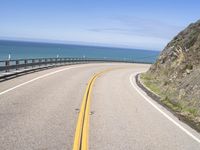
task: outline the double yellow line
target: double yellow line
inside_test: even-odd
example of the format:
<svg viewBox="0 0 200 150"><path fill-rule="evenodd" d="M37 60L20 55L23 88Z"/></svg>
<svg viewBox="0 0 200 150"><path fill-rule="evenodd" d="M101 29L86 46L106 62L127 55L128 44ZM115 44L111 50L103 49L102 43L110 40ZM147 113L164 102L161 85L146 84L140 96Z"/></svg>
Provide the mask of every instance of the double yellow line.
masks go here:
<svg viewBox="0 0 200 150"><path fill-rule="evenodd" d="M77 126L76 128L74 141L73 150L88 150L88 143L89 121L90 107L91 99L91 95L93 86L96 79L103 74L113 69L109 69L102 71L94 75L89 81L82 101L81 107L78 118Z"/></svg>

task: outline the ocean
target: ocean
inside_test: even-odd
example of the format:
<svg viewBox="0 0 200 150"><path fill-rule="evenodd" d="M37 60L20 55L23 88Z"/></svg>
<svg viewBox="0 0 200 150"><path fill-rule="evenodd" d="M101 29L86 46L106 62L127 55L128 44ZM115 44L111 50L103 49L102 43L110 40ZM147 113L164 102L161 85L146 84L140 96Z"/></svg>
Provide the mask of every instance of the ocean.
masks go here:
<svg viewBox="0 0 200 150"><path fill-rule="evenodd" d="M50 58L59 56L60 57L79 57L100 58L111 59L128 60L132 60L144 62L148 62L152 63L155 62L155 61L158 56L160 52L159 51L145 50L134 49L122 48L107 47L93 46L78 45L64 44L48 43L30 42L14 41L10 41L0 40L0 60L4 60L8 59L8 55L10 54L11 55L11 59L17 59L38 58Z"/></svg>

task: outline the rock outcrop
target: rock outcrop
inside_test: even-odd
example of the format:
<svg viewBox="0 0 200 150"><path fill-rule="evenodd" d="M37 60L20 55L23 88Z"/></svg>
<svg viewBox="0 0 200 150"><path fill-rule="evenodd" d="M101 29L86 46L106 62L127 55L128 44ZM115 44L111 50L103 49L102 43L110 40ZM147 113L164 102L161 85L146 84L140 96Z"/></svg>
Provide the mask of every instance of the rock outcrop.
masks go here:
<svg viewBox="0 0 200 150"><path fill-rule="evenodd" d="M180 105L181 108L186 109L194 115L200 116L200 20L195 23L190 24L186 29L181 32L170 42L169 42L160 55L155 64L152 65L149 70L145 75L145 76L149 78L151 82L160 89L160 94L165 97L171 102L175 104Z"/></svg>

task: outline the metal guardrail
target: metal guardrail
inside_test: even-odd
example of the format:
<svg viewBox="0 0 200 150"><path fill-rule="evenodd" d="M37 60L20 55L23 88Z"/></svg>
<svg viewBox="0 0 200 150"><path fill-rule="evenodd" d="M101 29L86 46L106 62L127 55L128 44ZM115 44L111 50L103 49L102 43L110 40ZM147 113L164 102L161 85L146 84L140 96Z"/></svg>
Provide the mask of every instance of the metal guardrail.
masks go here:
<svg viewBox="0 0 200 150"><path fill-rule="evenodd" d="M54 65L58 64L62 64L66 63L75 62L81 61L80 59L76 58L40 58L36 59L24 59L10 60L0 61L0 71L6 72L10 72L12 70L18 70L30 68L34 68L38 67Z"/></svg>
<svg viewBox="0 0 200 150"><path fill-rule="evenodd" d="M110 59L84 58L83 57L79 58L74 58L71 57L67 58L46 58L28 59L22 59L10 60L6 60L0 61L0 79L23 73L46 68L60 66L64 65L77 64L83 63L100 62L117 62L130 63L134 63L134 61L130 60L124 60ZM146 63L144 62L139 62L142 63Z"/></svg>
<svg viewBox="0 0 200 150"><path fill-rule="evenodd" d="M14 69L15 70L26 69L31 67L31 68L43 66L55 65L70 64L82 63L97 62L120 62L133 63L133 61L127 60L120 60L108 59L104 59L86 58L39 58L35 59L24 59L10 60L6 60L0 61L0 72L9 72L9 71Z"/></svg>

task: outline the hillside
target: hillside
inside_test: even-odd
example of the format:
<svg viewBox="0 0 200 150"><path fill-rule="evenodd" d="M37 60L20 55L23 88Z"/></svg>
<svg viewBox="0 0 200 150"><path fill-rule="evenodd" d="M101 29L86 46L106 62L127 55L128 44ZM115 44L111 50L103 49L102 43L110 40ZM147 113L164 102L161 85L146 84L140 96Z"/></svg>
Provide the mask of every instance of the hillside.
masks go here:
<svg viewBox="0 0 200 150"><path fill-rule="evenodd" d="M190 25L176 36L174 38L171 42L169 42L160 55L155 64L150 67L149 71L144 74L142 74L141 78L146 86L159 95L160 95L162 102L172 109L180 113L190 119L194 121L199 125L200 121L200 20L195 23L190 24Z"/></svg>

